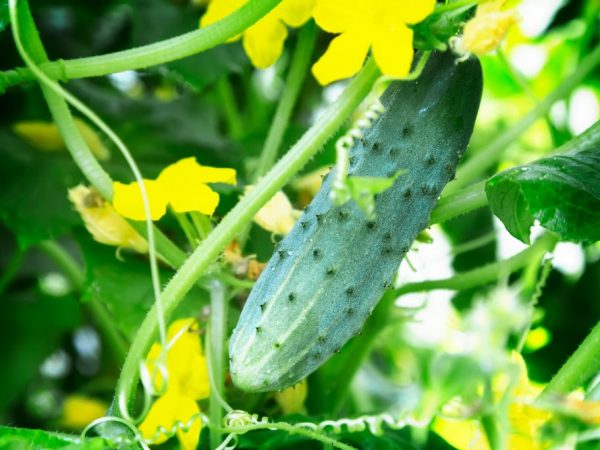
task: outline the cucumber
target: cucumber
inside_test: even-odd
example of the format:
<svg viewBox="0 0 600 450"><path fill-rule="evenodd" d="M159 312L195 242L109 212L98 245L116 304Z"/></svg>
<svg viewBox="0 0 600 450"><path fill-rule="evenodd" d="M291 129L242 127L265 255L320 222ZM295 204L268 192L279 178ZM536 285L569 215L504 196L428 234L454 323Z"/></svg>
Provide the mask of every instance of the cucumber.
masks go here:
<svg viewBox="0 0 600 450"><path fill-rule="evenodd" d="M390 177L403 168L406 172L398 177L391 188L375 197L375 219L369 219L353 201L334 207L329 194L334 176L326 176L322 187L286 238L281 241L250 294L230 341L230 371L234 385L243 390L253 392L283 389L300 381L315 370L359 332L384 292L393 281L399 265L418 233L428 226L430 214L444 186L454 178L456 167L470 139L481 97L482 77L479 61L473 59L457 64L451 53L432 54L421 75L416 81L391 83L381 99L386 110L351 150L349 176Z"/></svg>

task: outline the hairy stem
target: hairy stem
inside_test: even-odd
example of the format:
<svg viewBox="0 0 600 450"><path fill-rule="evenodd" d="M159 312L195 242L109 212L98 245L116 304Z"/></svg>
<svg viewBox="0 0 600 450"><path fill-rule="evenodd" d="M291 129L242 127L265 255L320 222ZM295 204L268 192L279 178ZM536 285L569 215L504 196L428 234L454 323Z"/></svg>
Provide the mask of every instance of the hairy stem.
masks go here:
<svg viewBox="0 0 600 450"><path fill-rule="evenodd" d="M541 394L541 398L553 394L566 394L579 387L600 372L600 321L592 330L573 354L554 376Z"/></svg>
<svg viewBox="0 0 600 450"><path fill-rule="evenodd" d="M250 222L259 209L303 167L346 120L370 91L379 73L372 59L365 66L359 74L348 86L338 100L328 107L318 122L306 132L303 136L292 148L257 185L253 190L246 194L214 230L210 235L190 256L163 290L163 302L166 318L174 310L195 282L206 270L219 254L244 226ZM156 312L154 307L147 315L139 329L126 360L118 382L117 391L119 395L124 395L129 404L137 384L137 365L144 356L153 341L157 328Z"/></svg>
<svg viewBox="0 0 600 450"><path fill-rule="evenodd" d="M43 63L39 66L47 76L53 79L65 80L106 75L120 71L141 69L181 59L201 52L216 46L241 33L263 17L279 4L282 0L252 0L228 16L217 22L201 29L191 31L182 35L147 45L104 55ZM36 79L31 71L24 68L17 68L9 74L4 74L0 79L6 88L8 83Z"/></svg>

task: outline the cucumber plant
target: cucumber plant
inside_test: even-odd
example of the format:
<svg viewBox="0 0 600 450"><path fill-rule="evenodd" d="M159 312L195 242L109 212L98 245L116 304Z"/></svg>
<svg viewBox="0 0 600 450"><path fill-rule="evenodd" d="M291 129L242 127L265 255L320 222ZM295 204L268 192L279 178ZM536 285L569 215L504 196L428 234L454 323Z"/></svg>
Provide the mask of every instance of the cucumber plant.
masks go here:
<svg viewBox="0 0 600 450"><path fill-rule="evenodd" d="M393 82L381 98L385 111L351 150L348 176L391 177L403 170L391 188L375 197L375 217L368 217L352 200L338 207L331 201L332 173L326 176L322 187L286 238L281 241L250 295L230 341L230 364L232 379L238 388L248 391L265 391L281 389L296 383L314 371L360 330L385 290L391 286L400 262L419 232L428 226L430 213L445 185L454 178L456 167L469 142L480 102L482 87L482 76L479 62L474 58L458 65L451 53L436 53L431 57L419 78L409 82Z"/></svg>

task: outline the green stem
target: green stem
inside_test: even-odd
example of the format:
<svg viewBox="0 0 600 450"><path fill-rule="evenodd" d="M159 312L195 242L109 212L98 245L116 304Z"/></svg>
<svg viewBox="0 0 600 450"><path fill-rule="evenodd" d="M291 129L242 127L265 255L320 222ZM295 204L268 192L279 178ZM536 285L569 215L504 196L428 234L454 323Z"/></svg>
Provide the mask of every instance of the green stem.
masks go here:
<svg viewBox="0 0 600 450"><path fill-rule="evenodd" d="M216 83L216 89L223 108L224 115L226 119L228 127L229 135L235 139L239 138L243 135L244 123L239 113L233 89L228 77L224 76Z"/></svg>
<svg viewBox="0 0 600 450"><path fill-rule="evenodd" d="M483 285L494 281L503 276L508 275L525 267L529 264L532 258L536 258L541 254L545 253L552 250L556 244L558 240L554 235L548 233L541 237L529 247L511 258L486 265L473 270L457 274L449 278L434 280L429 280L421 282L409 283L393 291L396 296L417 292L427 291L440 289L459 290L467 289Z"/></svg>
<svg viewBox="0 0 600 450"><path fill-rule="evenodd" d="M178 213L170 209L183 231L192 249L198 245L199 239L195 228L192 224L189 218L183 213Z"/></svg>
<svg viewBox="0 0 600 450"><path fill-rule="evenodd" d="M225 386L226 350L225 346L227 331L228 302L223 284L218 281L211 282L210 299L210 323L209 328L211 349L210 354L211 359L210 364L213 377L210 389L210 395L209 414L210 422L214 424L221 424L223 420L223 407L220 399L224 399ZM222 438L222 431L218 428L210 428L210 448L216 448L221 444Z"/></svg>
<svg viewBox="0 0 600 450"><path fill-rule="evenodd" d="M271 168L275 161L285 132L288 127L289 121L305 80L314 47L317 30L314 22L310 21L300 30L296 47L292 59L287 77L285 82L285 86L274 116L253 177L255 183Z"/></svg>
<svg viewBox="0 0 600 450"><path fill-rule="evenodd" d="M566 96L580 84L582 80L594 70L600 63L600 46L597 46L581 63L573 74L566 79L553 91L545 98L528 114L499 136L488 145L484 147L476 153L460 167L457 173L457 179L448 185L444 192L448 195L454 193L483 175L486 171L500 160L506 149L522 135L532 124L549 112L553 104Z"/></svg>
<svg viewBox="0 0 600 450"><path fill-rule="evenodd" d="M485 182L481 182L455 193L442 197L437 204L431 214L430 223L442 223L456 217L480 208L487 205L488 201L485 191Z"/></svg>
<svg viewBox="0 0 600 450"><path fill-rule="evenodd" d="M600 321L592 330L573 354L553 377L544 390L541 395L542 398L552 394L566 394L579 387L600 372Z"/></svg>
<svg viewBox="0 0 600 450"><path fill-rule="evenodd" d="M128 344L120 332L116 327L113 320L103 304L96 299L91 298L88 302L83 303L88 307L93 320L105 338L120 364L124 360L127 353ZM41 250L52 259L55 264L60 268L68 279L75 290L80 292L84 289L85 276L80 266L67 251L54 241L45 241L37 245Z"/></svg>
<svg viewBox="0 0 600 450"><path fill-rule="evenodd" d="M213 228L210 218L205 215L197 211L193 211L189 213L193 224L201 240L205 239L209 235Z"/></svg>
<svg viewBox="0 0 600 450"><path fill-rule="evenodd" d="M194 251L163 290L163 297L165 316L169 316L195 282L243 227L250 222L259 209L301 169L320 149L326 141L333 135L367 95L379 73L373 60L370 60L355 79L353 79L338 100L328 107L319 121L309 129L292 148L257 185L253 190L246 194L213 231L210 236ZM138 376L138 363L143 358L154 339L157 328L156 310L153 308L140 326L122 370L116 391L129 402L136 388Z"/></svg>
<svg viewBox="0 0 600 450"><path fill-rule="evenodd" d="M282 0L251 0L236 11L219 21L206 27L196 30L168 39L151 44L126 50L103 55L69 60L61 60L40 64L40 67L46 75L53 79L69 80L70 79L100 76L122 71L141 69L181 59L201 52L216 46L241 33L263 17L279 4ZM22 77L27 72L27 80L36 79L32 73L23 68L16 68ZM5 82L17 79L20 77L6 77Z"/></svg>
<svg viewBox="0 0 600 450"><path fill-rule="evenodd" d="M17 274L24 260L25 252L20 249L16 249L5 268L0 278L0 296L3 294Z"/></svg>

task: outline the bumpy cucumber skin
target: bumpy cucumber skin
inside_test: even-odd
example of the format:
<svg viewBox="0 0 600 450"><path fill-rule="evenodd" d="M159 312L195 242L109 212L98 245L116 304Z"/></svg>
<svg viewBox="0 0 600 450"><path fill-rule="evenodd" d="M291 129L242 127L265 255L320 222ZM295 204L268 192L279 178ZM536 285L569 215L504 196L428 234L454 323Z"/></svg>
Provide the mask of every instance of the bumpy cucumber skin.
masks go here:
<svg viewBox="0 0 600 450"><path fill-rule="evenodd" d="M255 392L282 389L297 383L315 370L360 330L397 271L399 264L418 233L428 226L430 214L443 187L454 178L455 169L470 139L479 105L482 87L482 77L479 62L473 59L457 64L451 53L433 54L417 81L392 84L381 99L386 111L355 145L350 154L350 175L388 177L403 169L407 170L390 189L376 197L375 218L370 221L353 201L334 207L329 196L333 176L327 175L321 189L286 238L282 240L250 294L230 341L230 370L234 384L241 390Z"/></svg>

